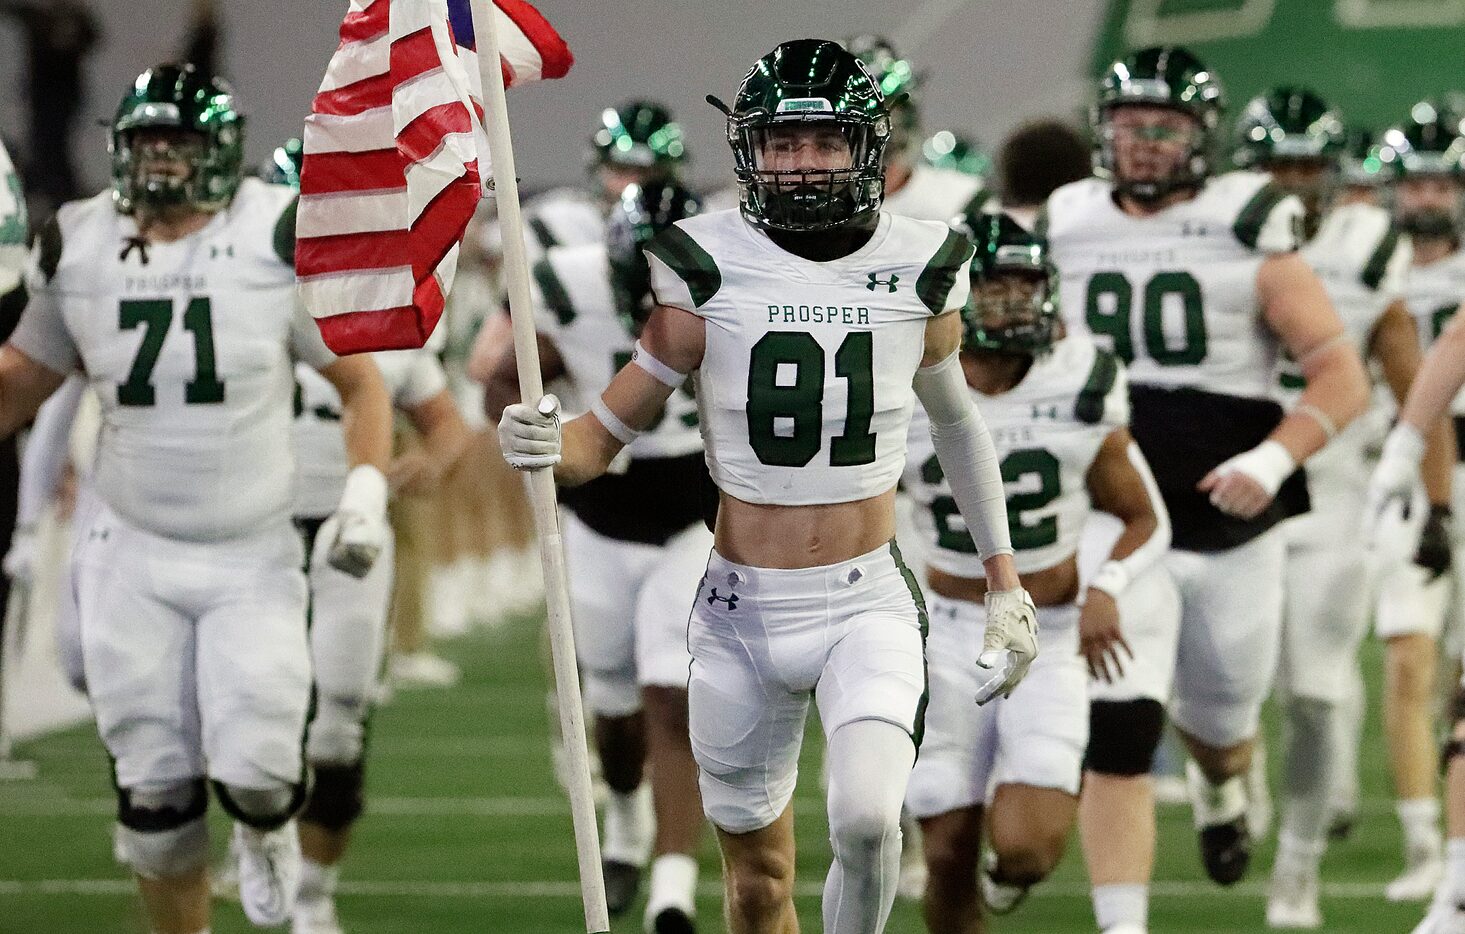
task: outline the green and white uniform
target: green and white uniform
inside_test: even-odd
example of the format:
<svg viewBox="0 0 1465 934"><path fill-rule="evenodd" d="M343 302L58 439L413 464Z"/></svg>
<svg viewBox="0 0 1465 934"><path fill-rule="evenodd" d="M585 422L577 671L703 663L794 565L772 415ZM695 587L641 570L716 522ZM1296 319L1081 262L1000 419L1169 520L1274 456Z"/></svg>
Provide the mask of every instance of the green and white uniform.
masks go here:
<svg viewBox="0 0 1465 934"><path fill-rule="evenodd" d="M734 210L683 219L650 244L652 284L658 302L701 316L705 323L705 352L697 381L697 399L710 472L722 493L751 503L792 506L858 501L888 492L903 472L914 395L911 383L923 355L925 328L932 316L962 308L969 293L970 243L943 225L882 213L870 242L846 257L819 264L786 252ZM873 718L897 724L919 738L925 683L922 652L924 616L915 582L891 547L837 565L793 570L748 567L713 553L689 622L691 738L701 773L704 808L717 826L740 833L766 826L780 814L793 791L798 753L810 695L815 696L826 735L854 720Z"/></svg>
<svg viewBox="0 0 1465 934"><path fill-rule="evenodd" d="M1069 334L1087 334L1126 363L1131 384L1132 432L1154 471L1174 527L1174 549L1164 560L1181 597L1179 634L1155 632L1145 651L1162 655L1134 668L1167 671L1174 657L1172 715L1181 727L1211 745L1228 746L1252 736L1277 663L1281 622L1283 539L1267 531L1289 514L1305 508L1306 492L1299 476L1284 485L1272 509L1249 523L1223 515L1194 486L1212 467L1262 441L1283 415L1274 399L1279 346L1264 320L1255 283L1266 257L1297 250L1303 207L1258 173L1234 172L1208 179L1194 197L1143 218L1126 215L1116 204L1111 183L1090 178L1061 187L1049 198L1043 222L1060 276L1062 305ZM1127 683L1127 678L1106 693L1167 699L1169 685Z"/></svg>
<svg viewBox="0 0 1465 934"><path fill-rule="evenodd" d="M887 193L881 207L885 212L923 220L947 222L971 209L980 209L990 197L981 178L953 170L917 164L912 169L908 178L898 191Z"/></svg>
<svg viewBox="0 0 1465 934"><path fill-rule="evenodd" d="M31 301L11 341L17 349L60 375L82 369L101 403L102 423L94 476L99 508L78 519L74 561L87 686L120 787L173 784L203 776L243 788L273 787L302 779L301 744L310 692L310 667L305 628L306 591L300 541L290 524L294 469L290 403L296 359L322 368L335 359L296 300L293 262L275 246L293 247L293 191L246 179L233 200L198 232L174 243L141 245L133 219L115 212L110 191L63 207L38 244L30 277Z"/></svg>
<svg viewBox="0 0 1465 934"><path fill-rule="evenodd" d="M919 819L986 802L997 784L1017 783L1077 793L1088 734L1087 673L1078 651L1077 605L1039 607L1039 656L1012 696L980 707L971 702L982 679L974 663L987 618L983 604L931 596L928 602L931 624L927 648L931 696L924 741L907 792L907 806ZM1074 556L1091 509L1087 477L1101 447L1112 432L1128 425L1128 395L1121 363L1085 337L1067 337L1034 362L1017 387L993 397L973 391L1001 458L1014 560L1020 575L1041 572ZM912 424L904 483L914 502L916 519L930 567L969 579L985 576L975 545L955 509L924 418L919 412Z"/></svg>
<svg viewBox="0 0 1465 934"><path fill-rule="evenodd" d="M672 395L657 422L627 446L625 467L562 495L563 527L578 655L589 709L604 716L626 716L640 709L641 686L685 688L690 660L686 643L686 617L713 541L703 518L711 493L690 383ZM636 341L620 318L604 245L552 247L533 270L537 306L536 327L554 346L564 364L571 397L582 400L596 397L632 356Z"/></svg>

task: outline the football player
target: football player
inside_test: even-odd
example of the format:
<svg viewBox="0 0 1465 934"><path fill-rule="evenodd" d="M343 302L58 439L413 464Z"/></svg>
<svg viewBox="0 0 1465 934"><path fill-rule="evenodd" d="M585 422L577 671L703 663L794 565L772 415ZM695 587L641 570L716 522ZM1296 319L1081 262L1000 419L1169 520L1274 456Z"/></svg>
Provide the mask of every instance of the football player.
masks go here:
<svg viewBox="0 0 1465 934"><path fill-rule="evenodd" d="M957 513L926 425L919 414L912 425L904 483L913 494L928 559L930 701L925 739L907 791L907 806L921 821L928 874L924 907L927 929L935 934L974 934L983 930L977 880L984 825L992 847L980 873L987 908L1005 914L1058 863L1075 820L1088 728L1087 662L1096 679L1123 667L1126 645L1119 623L1118 599L1131 581L1159 561L1169 544L1168 518L1147 466L1127 431L1128 399L1121 363L1084 336L1059 338L1056 274L1041 243L1006 214L980 214L966 223L975 244L971 301L965 310L961 361L966 380L990 427L1007 487L1009 528L1017 566L1043 617L1038 659L1012 695L979 708L970 702L981 673L967 662L964 647L978 640L986 619L982 600L987 588L972 538ZM1125 529L1099 573L1082 588L1078 576L1077 543L1091 506L1121 518Z"/></svg>
<svg viewBox="0 0 1465 934"><path fill-rule="evenodd" d="M1002 210L1030 231L1035 225L1039 214L1051 193L1066 184L1091 176L1091 148L1081 134L1066 122L1054 119L1041 119L1027 122L1014 129L1003 141L997 152L996 196Z"/></svg>
<svg viewBox="0 0 1465 934"><path fill-rule="evenodd" d="M363 578L344 572L330 564L327 551L334 535L331 516L349 475L341 398L332 382L308 365L296 363L293 409L297 468L293 516L303 538L310 598L310 644L316 690L315 713L307 733L306 754L314 779L298 823L304 860L298 899L292 920L292 934L342 934L334 902L340 868L355 824L364 810L366 734L385 651L388 612L391 601L394 541L390 533L384 537L382 554ZM468 444L468 432L449 390L442 365L429 349L383 352L373 355L395 409L403 413L424 440L416 452L395 459L387 473L390 489L411 493L433 488ZM303 155L301 141L292 139L276 149L262 177L298 189Z"/></svg>
<svg viewBox="0 0 1465 934"><path fill-rule="evenodd" d="M961 171L954 167L939 167L922 158L921 121L918 98L924 77L915 71L910 61L901 57L889 40L877 35L863 35L846 40L846 47L865 65L890 104L891 136L887 146L883 211L921 219L948 222L955 217L980 210L990 195L981 176Z"/></svg>
<svg viewBox="0 0 1465 934"><path fill-rule="evenodd" d="M966 134L949 130L939 130L926 139L921 146L921 154L926 164L938 169L949 169L978 178L986 177L991 168L991 160L977 139Z"/></svg>
<svg viewBox="0 0 1465 934"><path fill-rule="evenodd" d="M1365 456L1377 421L1366 418L1352 425L1309 461L1307 470L1312 510L1282 525L1287 544L1283 638L1279 677L1285 715L1282 823L1267 910L1270 927L1314 928L1322 925L1318 896L1318 870L1336 794L1355 758L1346 747L1355 743L1350 706L1357 683L1357 650L1367 630L1372 601L1369 588L1358 585L1372 577L1360 531L1367 470ZM1346 142L1342 119L1314 92L1304 88L1281 87L1251 99L1237 123L1236 164L1268 173L1275 184L1298 197L1304 206L1302 254L1322 282L1355 348L1375 362L1401 404L1419 362L1419 340L1403 296L1411 251L1385 209L1357 202L1330 207ZM1416 560L1432 564L1436 576L1448 565L1449 549L1444 533L1453 450L1444 431L1437 431L1429 460L1431 510L1425 535L1437 547L1421 549ZM1290 361L1279 374L1284 401L1292 404L1305 384Z"/></svg>
<svg viewBox="0 0 1465 934"><path fill-rule="evenodd" d="M1261 706L1271 686L1280 647L1285 541L1274 527L1307 507L1307 490L1297 468L1364 409L1367 377L1318 278L1297 253L1303 205L1259 173L1211 174L1210 150L1223 107L1217 77L1184 48L1154 46L1113 64L1101 82L1094 118L1100 177L1066 185L1050 197L1044 218L1053 258L1059 270L1064 318L1073 333L1089 335L1129 365L1132 433L1152 467L1172 520L1174 546L1164 561L1182 600L1179 630L1134 644L1138 659L1174 676L1158 684L1130 680L1141 664L1122 675L1118 691L1092 705L1090 765L1119 778L1146 774L1163 724L1163 699L1194 760L1187 770L1204 867L1217 883L1233 884L1245 875L1251 852L1245 784ZM1116 827L1100 857L1109 867L1090 865L1100 929L1134 932L1147 925L1147 881L1153 859L1153 823L1148 811L1149 785L1136 782L1109 811ZM1272 398L1277 356L1283 349L1299 362L1308 385L1288 415Z"/></svg>
<svg viewBox="0 0 1465 934"><path fill-rule="evenodd" d="M645 928L658 934L692 931L698 847L703 824L695 764L688 736L686 611L694 598L713 539L704 519L711 493L694 399L688 391L677 391L650 429L628 446L624 467L565 493L563 525L577 647L589 708L595 715L595 742L610 794L606 805L603 857L608 901L613 914L627 910L636 894L642 869L654 851ZM678 183L628 186L610 217L605 244L552 248L534 268L542 369L546 381L563 377L576 396L590 397L603 390L629 358L652 305L650 268L642 251L652 237L700 211L700 202ZM494 418L519 397L512 341L487 339L475 351L473 373L487 384L487 411ZM642 782L644 766L649 766L649 788Z"/></svg>
<svg viewBox="0 0 1465 934"><path fill-rule="evenodd" d="M717 828L724 859L727 921L733 934L784 934L798 929L792 896L794 847L791 801L808 702L816 701L827 740L829 825L834 859L825 887L822 929L830 934L874 934L883 930L895 897L900 851L899 813L923 727L925 611L914 579L894 547L894 488L903 468L913 389L930 417L934 446L989 582L984 643L965 647L968 660L982 668L977 701L1011 692L1036 654L1036 613L1013 568L1001 476L992 442L963 379L958 355L972 247L947 226L882 212L883 157L892 127L884 96L857 59L834 41L807 39L784 43L754 65L725 115L741 191L741 211L712 212L679 221L648 246L655 306L632 357L586 414L560 426L553 397L508 407L500 424L502 449L523 470L556 466L556 480L570 487L594 478L656 418L693 369L708 466L720 492L714 547L689 619L689 727L705 812Z"/></svg>
<svg viewBox="0 0 1465 934"><path fill-rule="evenodd" d="M1340 161L1340 189L1335 198L1340 205L1359 203L1382 206L1381 194L1387 182L1382 161L1379 157L1380 149L1376 144L1373 133L1361 127L1354 127L1348 131L1345 150Z"/></svg>
<svg viewBox="0 0 1465 934"><path fill-rule="evenodd" d="M1385 890L1391 900L1427 899L1443 873L1440 809L1436 790L1437 752L1433 739L1438 643L1449 617L1459 618L1465 593L1445 553L1433 568L1408 567L1385 578L1377 625L1380 634L1389 637L1385 720L1399 816L1405 836L1405 870ZM1414 244L1405 297L1425 347L1435 341L1465 295L1465 252L1460 248L1465 191L1465 130L1461 117L1425 100L1412 107L1407 122L1384 133L1379 156L1392 178L1394 219ZM1464 397L1451 407L1457 417L1465 413ZM1449 510L1434 509L1431 514L1447 520ZM1462 473L1456 469L1454 489L1461 489ZM1456 440L1463 436L1456 421Z"/></svg>
<svg viewBox="0 0 1465 934"><path fill-rule="evenodd" d="M1457 399L1465 380L1465 316L1456 314L1443 328L1419 372L1396 425L1386 441L1380 461L1371 480L1368 494L1367 521L1376 524L1386 508L1398 508L1414 498L1425 448L1425 439ZM1414 934L1465 934L1465 681L1461 683L1456 694L1450 738L1445 747L1446 779L1447 866L1425 919L1414 930Z"/></svg>
<svg viewBox="0 0 1465 934"><path fill-rule="evenodd" d="M188 66L163 65L142 73L123 99L111 127L112 189L62 208L40 236L30 274L31 302L0 358L0 430L14 431L73 370L83 370L102 404L103 423L94 476L97 503L77 521L79 543L73 557L87 689L118 786L117 850L135 872L152 929L159 934L196 934L209 928L206 808L210 780L221 805L235 819L242 902L252 922L280 924L290 916L302 863L293 817L305 799L306 773L301 749L311 691L302 548L288 518L293 468L289 406L292 359L316 365L341 394L351 469L334 515L329 560L342 569L365 576L384 544L389 415L382 380L368 358L334 358L295 299L293 252L294 192L240 177L243 121L229 86Z"/></svg>

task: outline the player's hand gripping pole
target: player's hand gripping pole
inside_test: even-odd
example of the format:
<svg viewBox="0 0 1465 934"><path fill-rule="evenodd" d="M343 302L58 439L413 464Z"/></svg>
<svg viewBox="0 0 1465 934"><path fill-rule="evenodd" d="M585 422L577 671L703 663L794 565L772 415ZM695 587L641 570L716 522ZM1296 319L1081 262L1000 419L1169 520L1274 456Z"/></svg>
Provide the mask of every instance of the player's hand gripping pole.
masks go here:
<svg viewBox="0 0 1465 934"><path fill-rule="evenodd" d="M591 784L587 744L552 471L543 469L525 472L542 563L556 687L563 740L568 760L568 782L587 932L610 932ZM471 0L485 97L485 116L504 251L504 271L511 315L521 397L533 405L543 393L518 190L492 0Z"/></svg>

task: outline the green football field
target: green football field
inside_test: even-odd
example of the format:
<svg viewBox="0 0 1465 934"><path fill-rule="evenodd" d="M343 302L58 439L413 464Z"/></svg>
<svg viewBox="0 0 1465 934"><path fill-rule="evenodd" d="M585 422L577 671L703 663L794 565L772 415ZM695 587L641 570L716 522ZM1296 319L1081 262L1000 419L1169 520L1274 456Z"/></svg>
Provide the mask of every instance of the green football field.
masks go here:
<svg viewBox="0 0 1465 934"><path fill-rule="evenodd" d="M525 621L451 645L447 653L465 667L465 684L453 691L400 691L375 717L369 776L370 802L342 881L341 914L349 934L582 932L569 812L551 772L537 626ZM38 762L41 777L35 782L0 784L0 934L146 934L130 881L111 859L109 829L113 803L105 758L90 726L23 745L17 752ZM1365 743L1366 771L1362 819L1351 840L1334 846L1324 863L1326 931L1359 934L1405 934L1420 916L1420 906L1391 906L1382 898L1382 885L1399 866L1399 835L1390 804L1375 713ZM1263 897L1272 848L1264 847L1247 883L1225 892L1203 879L1186 808L1169 807L1161 811L1159 862L1152 909L1154 932L1234 932L1263 930ZM1093 931L1085 880L1075 844L1063 866L1015 915L994 921L995 931L1058 933ZM829 855L814 753L804 758L802 791L796 799L800 853L796 894L805 931L819 931L819 892ZM721 931L717 857L710 839L704 849L700 909L705 932ZM236 902L217 902L214 934L252 931ZM920 932L918 905L901 902L889 927L892 932ZM640 931L640 906L613 927L618 934ZM1376 707L1378 651L1370 646L1367 662ZM216 850L226 836L215 807Z"/></svg>

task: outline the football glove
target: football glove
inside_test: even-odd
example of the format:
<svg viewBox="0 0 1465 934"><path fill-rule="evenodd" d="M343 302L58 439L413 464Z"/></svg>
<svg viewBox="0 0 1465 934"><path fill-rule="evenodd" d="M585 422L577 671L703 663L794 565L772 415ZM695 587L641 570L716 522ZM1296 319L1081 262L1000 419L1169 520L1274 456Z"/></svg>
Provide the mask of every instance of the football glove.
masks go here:
<svg viewBox="0 0 1465 934"><path fill-rule="evenodd" d="M1405 422L1394 427L1385 440L1378 464L1370 478L1363 517L1365 537L1371 544L1377 536L1381 521L1388 510L1396 504L1407 518L1414 492L1420 480L1420 465L1425 449L1425 440L1414 427Z"/></svg>
<svg viewBox="0 0 1465 934"><path fill-rule="evenodd" d="M386 518L387 482L381 471L371 465L360 465L350 470L337 511L322 525L321 533L331 544L326 559L330 566L354 578L364 578L370 571L386 544L390 531Z"/></svg>
<svg viewBox="0 0 1465 934"><path fill-rule="evenodd" d="M543 469L559 463L561 456L561 429L559 417L559 400L551 393L540 398L537 406L518 403L507 406L503 411L498 427L499 441L504 458L514 469L525 470Z"/></svg>
<svg viewBox="0 0 1465 934"><path fill-rule="evenodd" d="M1026 590L1020 587L1004 591L988 591L985 596L986 624L983 647L976 664L987 676L978 689L975 702L982 705L998 696L1007 697L1023 678L1038 653L1036 608Z"/></svg>
<svg viewBox="0 0 1465 934"><path fill-rule="evenodd" d="M1429 572L1429 581L1437 580L1450 568L1452 552L1451 543L1451 527L1452 515L1449 507L1431 504L1430 508L1422 529L1418 546L1413 558L1413 563Z"/></svg>

